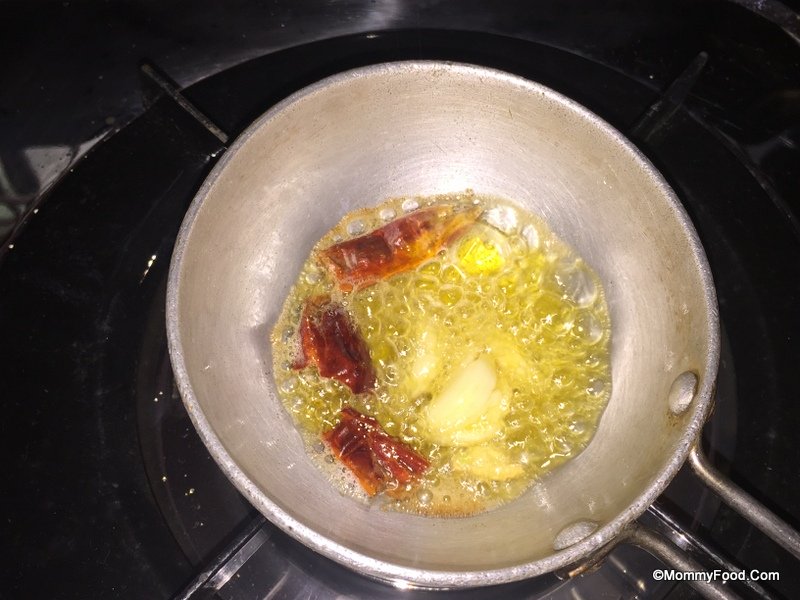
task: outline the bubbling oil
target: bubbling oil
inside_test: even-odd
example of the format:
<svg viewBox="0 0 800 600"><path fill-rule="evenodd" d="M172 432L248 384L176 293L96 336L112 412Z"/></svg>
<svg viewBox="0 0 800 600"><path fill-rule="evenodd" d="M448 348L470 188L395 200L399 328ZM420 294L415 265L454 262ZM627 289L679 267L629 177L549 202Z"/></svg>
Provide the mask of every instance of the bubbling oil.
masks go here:
<svg viewBox="0 0 800 600"><path fill-rule="evenodd" d="M395 499L383 499L391 509L427 515L467 515L494 507L520 496L534 481L585 449L592 436L611 392L609 312L598 276L575 252L552 233L542 220L506 201L467 192L422 198L392 199L375 208L349 214L316 245L288 296L272 336L275 378L283 403L307 436L310 453L320 459L324 454L318 435L336 425L340 409L347 404L377 419L388 434L399 438L429 460L431 466L418 481ZM335 243L368 232L419 207L435 204L476 205L483 209L480 218L445 249L413 270L394 275L360 291L340 293L317 258L320 251ZM378 381L374 392L356 395L338 381L320 376L313 366L296 372L290 365L298 350L296 333L305 299L327 293L346 308L367 344ZM484 404L467 406L454 390L460 380L467 393L493 382L492 395L470 401ZM353 480L339 476L332 479L344 494L355 495ZM466 424L458 421L472 410L476 416Z"/></svg>

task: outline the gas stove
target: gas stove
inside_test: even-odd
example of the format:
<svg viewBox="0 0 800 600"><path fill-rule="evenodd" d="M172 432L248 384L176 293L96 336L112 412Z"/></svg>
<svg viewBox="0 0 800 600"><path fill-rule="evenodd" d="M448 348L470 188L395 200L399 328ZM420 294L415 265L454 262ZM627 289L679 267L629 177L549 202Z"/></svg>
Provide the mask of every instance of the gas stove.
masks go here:
<svg viewBox="0 0 800 600"><path fill-rule="evenodd" d="M310 17L276 4L275 47L232 44L213 65L146 60L126 76L141 95L142 105L131 109L129 90L118 96L118 114L106 132L70 133L69 146L80 159L28 166L31 172L59 175L44 193L35 184L14 197L4 189L9 234L0 257L0 381L5 382L3 435L11 463L6 483L4 533L16 556L4 573L11 597L198 598L598 598L690 598L696 594L688 586L652 577L664 565L637 546L619 545L595 570L573 578L562 572L508 585L457 592L418 590L371 580L311 552L258 515L222 474L198 438L176 392L166 348L164 298L170 254L183 214L207 174L239 132L278 100L326 76L362 65L402 59L452 60L499 68L544 84L580 102L626 134L664 174L690 214L708 255L718 292L724 341L715 412L704 432L705 446L717 467L793 525L800 524L800 449L793 442L800 420L793 384L800 353L800 198L796 184L800 175L800 57L796 17L777 4L698 3L675 8L647 5L584 8L575 4L530 8L509 2L491 12L477 5L440 2L412 10L400 3L353 4L329 25L298 32ZM730 589L745 597L793 597L800 593L800 575L791 556L721 503L685 468L641 520L690 552L705 568L756 569L780 573L779 581L735 583ZM239 15L233 19L244 35L265 33ZM194 17L208 27L216 14ZM18 160L26 140L15 139Z"/></svg>

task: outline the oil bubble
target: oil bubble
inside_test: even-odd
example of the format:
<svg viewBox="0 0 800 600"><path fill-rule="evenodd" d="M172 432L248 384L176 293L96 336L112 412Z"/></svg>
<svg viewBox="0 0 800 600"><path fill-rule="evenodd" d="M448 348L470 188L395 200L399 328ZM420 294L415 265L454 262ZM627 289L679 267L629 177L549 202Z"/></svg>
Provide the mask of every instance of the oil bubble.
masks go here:
<svg viewBox="0 0 800 600"><path fill-rule="evenodd" d="M419 208L420 205L418 200L410 198L403 201L401 205L402 210L406 212L411 212Z"/></svg>
<svg viewBox="0 0 800 600"><path fill-rule="evenodd" d="M349 222L347 226L347 233L352 236L361 235L366 229L366 225L363 220L360 219Z"/></svg>
<svg viewBox="0 0 800 600"><path fill-rule="evenodd" d="M603 380L597 379L591 379L586 389L589 394L596 396L602 394L605 390L605 384Z"/></svg>
<svg viewBox="0 0 800 600"><path fill-rule="evenodd" d="M417 494L417 499L421 506L425 506L429 505L433 499L433 494L430 490L424 489L420 489Z"/></svg>
<svg viewBox="0 0 800 600"><path fill-rule="evenodd" d="M283 381L280 387L280 390L285 393L289 393L295 390L297 383L297 379L294 377L290 377Z"/></svg>
<svg viewBox="0 0 800 600"><path fill-rule="evenodd" d="M593 303L597 297L598 291L594 281L590 274L583 268L579 266L568 272L561 277L560 283L565 294L579 307L583 308L587 307Z"/></svg>
<svg viewBox="0 0 800 600"><path fill-rule="evenodd" d="M576 325L573 330L590 344L597 344L603 337L604 331L602 326L592 314L588 312L586 312L577 319Z"/></svg>
<svg viewBox="0 0 800 600"><path fill-rule="evenodd" d="M458 287L452 286L443 286L439 291L438 298L446 306L451 307L458 303L462 297L462 292Z"/></svg>
<svg viewBox="0 0 800 600"><path fill-rule="evenodd" d="M586 432L587 428L587 424L583 421L575 421L569 425L569 430L570 430L577 434L582 434Z"/></svg>

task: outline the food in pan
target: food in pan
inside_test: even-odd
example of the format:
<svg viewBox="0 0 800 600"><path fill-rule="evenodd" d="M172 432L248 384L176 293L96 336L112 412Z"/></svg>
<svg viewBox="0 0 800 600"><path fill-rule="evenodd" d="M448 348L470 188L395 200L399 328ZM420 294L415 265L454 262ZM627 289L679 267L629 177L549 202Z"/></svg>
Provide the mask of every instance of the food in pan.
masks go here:
<svg viewBox="0 0 800 600"><path fill-rule="evenodd" d="M466 515L485 510L518 497L540 476L578 454L589 443L610 394L610 319L598 276L576 253L553 234L541 220L506 201L466 192L435 197L391 200L375 208L352 212L317 243L286 301L272 336L275 378L283 401L307 438L309 450L344 493L385 503L388 508L425 515Z"/></svg>
<svg viewBox="0 0 800 600"><path fill-rule="evenodd" d="M386 224L365 235L331 245L320 252L320 259L329 268L339 289L346 291L367 287L398 273L410 270L432 257L468 225L472 224L479 213L478 206L445 204L437 204L420 209Z"/></svg>

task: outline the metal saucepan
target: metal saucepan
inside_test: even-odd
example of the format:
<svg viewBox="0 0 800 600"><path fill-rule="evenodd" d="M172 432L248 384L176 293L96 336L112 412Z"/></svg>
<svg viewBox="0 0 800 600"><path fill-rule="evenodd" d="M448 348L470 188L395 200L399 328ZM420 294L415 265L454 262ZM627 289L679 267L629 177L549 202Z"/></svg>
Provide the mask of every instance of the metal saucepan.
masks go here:
<svg viewBox="0 0 800 600"><path fill-rule="evenodd" d="M170 269L167 314L170 355L185 406L211 454L246 498L280 528L325 556L374 577L434 587L479 586L527 578L597 557L609 543L631 536L631 523L658 497L692 451L693 463L704 466L694 447L711 408L720 347L717 307L713 282L701 244L681 204L658 172L623 135L580 105L543 86L503 72L475 66L432 62L400 62L367 67L337 75L304 89L269 110L241 135L203 184L183 223ZM612 320L612 394L593 440L582 453L540 480L521 498L497 509L466 518L432 518L383 511L341 495L310 460L293 422L278 398L273 379L269 334L288 292L313 245L348 212L397 196L447 193L466 189L510 199L541 217L595 269L603 282ZM763 526L796 550L800 544L782 524L768 515ZM722 483L722 492L744 497ZM754 510L745 496L745 512Z"/></svg>

